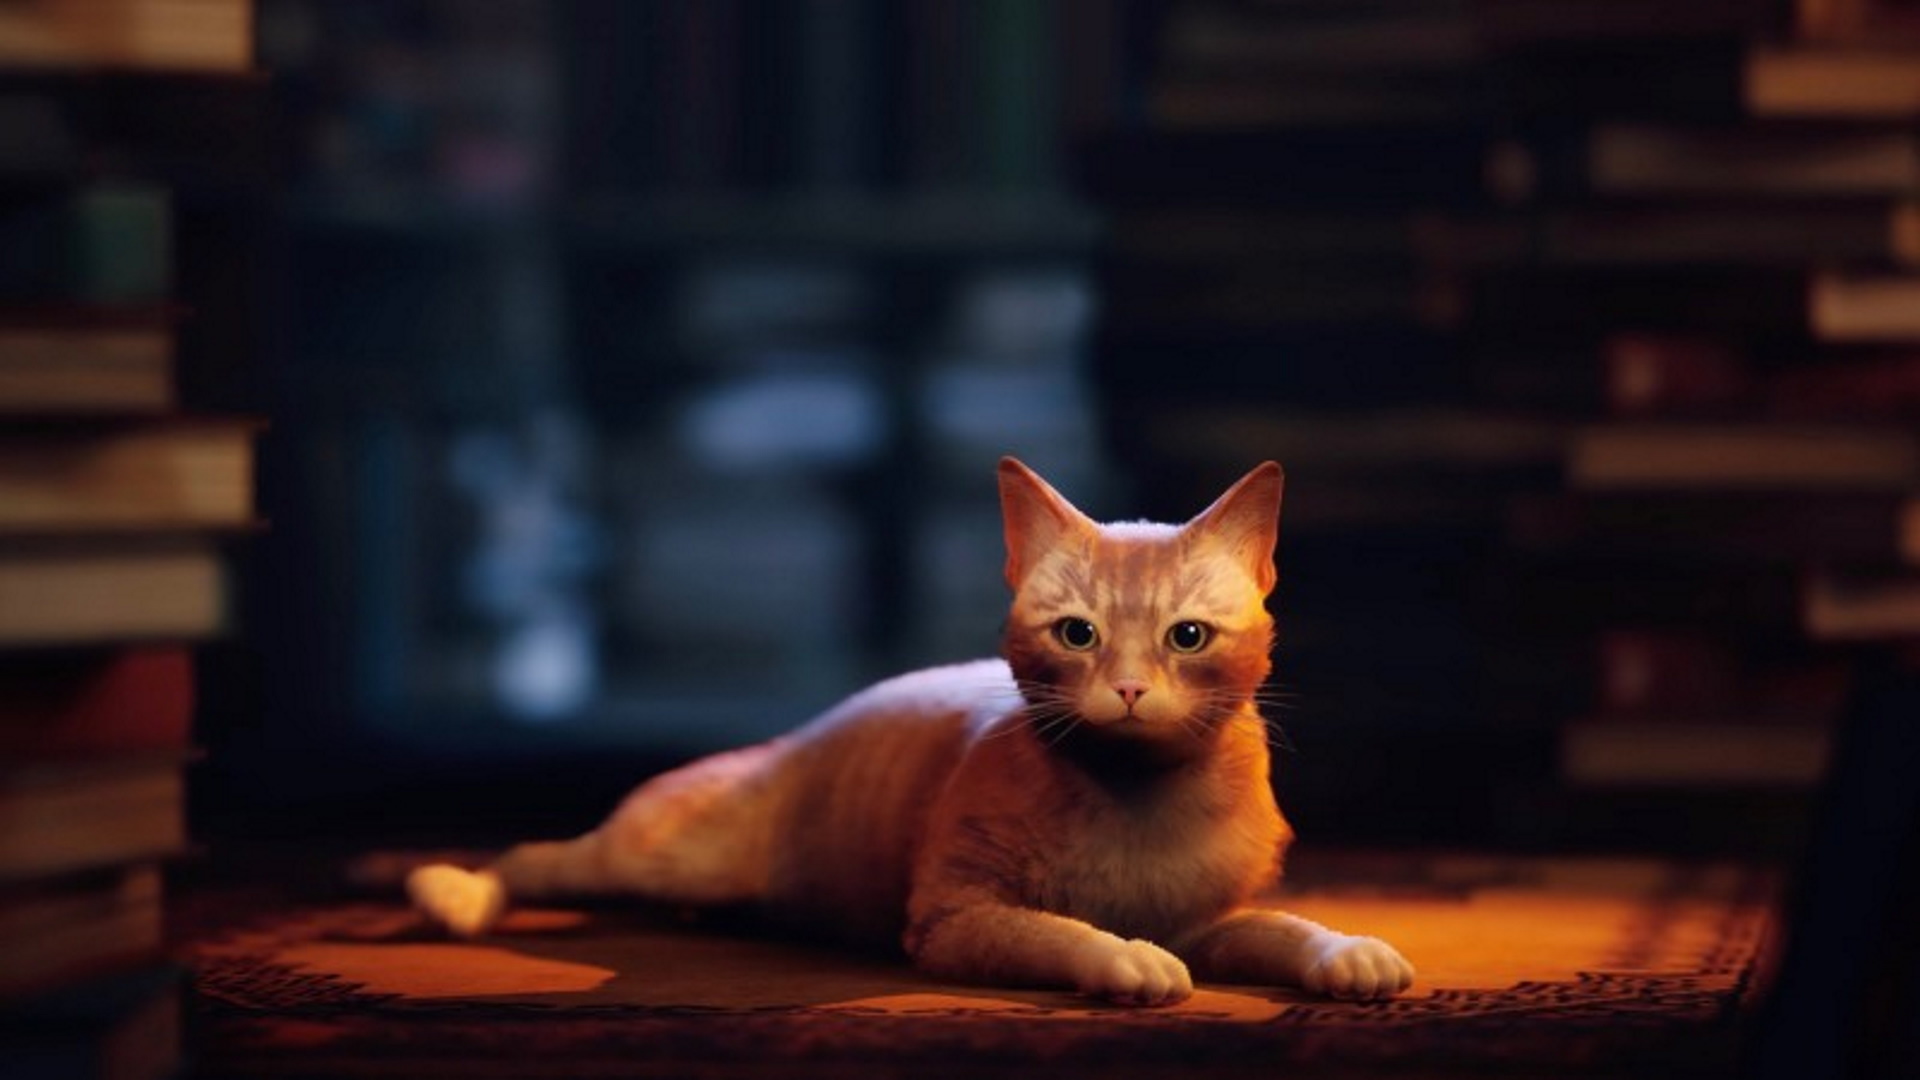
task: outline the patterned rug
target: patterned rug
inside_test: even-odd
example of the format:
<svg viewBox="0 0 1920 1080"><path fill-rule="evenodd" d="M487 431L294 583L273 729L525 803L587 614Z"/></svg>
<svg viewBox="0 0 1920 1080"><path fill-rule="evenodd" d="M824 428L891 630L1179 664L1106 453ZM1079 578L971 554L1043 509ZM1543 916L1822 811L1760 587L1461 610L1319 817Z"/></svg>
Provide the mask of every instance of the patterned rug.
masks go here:
<svg viewBox="0 0 1920 1080"><path fill-rule="evenodd" d="M495 935L469 944L436 937L398 901L349 901L277 907L257 896L192 898L185 958L198 975L201 1073L228 1076L882 1076L1255 1075L1708 1075L1727 1072L1772 926L1772 877L1750 868L1619 859L1302 856L1279 903L1316 921L1392 940L1420 969L1413 992L1391 1003L1342 1005L1283 990L1207 985L1181 1006L1149 1011L1102 1006L1071 994L957 986L929 980L895 958L842 953L658 912L552 908L516 910Z"/></svg>

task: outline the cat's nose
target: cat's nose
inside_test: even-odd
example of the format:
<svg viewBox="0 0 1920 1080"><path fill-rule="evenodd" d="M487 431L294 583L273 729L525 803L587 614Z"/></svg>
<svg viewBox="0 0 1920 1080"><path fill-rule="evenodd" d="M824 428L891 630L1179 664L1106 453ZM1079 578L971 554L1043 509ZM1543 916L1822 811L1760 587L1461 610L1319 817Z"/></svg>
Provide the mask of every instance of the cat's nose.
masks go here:
<svg viewBox="0 0 1920 1080"><path fill-rule="evenodd" d="M1141 680L1128 679L1116 680L1112 685L1116 693L1122 698L1129 710L1133 708L1139 699L1149 688L1147 683Z"/></svg>

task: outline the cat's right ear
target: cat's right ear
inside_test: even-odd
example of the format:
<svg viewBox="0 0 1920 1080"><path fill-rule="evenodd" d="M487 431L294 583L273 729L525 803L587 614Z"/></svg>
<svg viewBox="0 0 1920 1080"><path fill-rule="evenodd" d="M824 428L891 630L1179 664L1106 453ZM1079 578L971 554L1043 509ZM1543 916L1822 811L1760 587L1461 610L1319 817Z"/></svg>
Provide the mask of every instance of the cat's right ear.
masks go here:
<svg viewBox="0 0 1920 1080"><path fill-rule="evenodd" d="M1241 564L1263 594L1270 593L1277 581L1274 560L1284 476L1281 466L1268 460L1253 469L1185 527L1187 533L1206 543L1226 550Z"/></svg>
<svg viewBox="0 0 1920 1080"><path fill-rule="evenodd" d="M997 470L1007 554L1005 574L1009 586L1017 591L1028 573L1047 552L1091 536L1097 531L1097 526L1034 472L1015 458L1003 456Z"/></svg>

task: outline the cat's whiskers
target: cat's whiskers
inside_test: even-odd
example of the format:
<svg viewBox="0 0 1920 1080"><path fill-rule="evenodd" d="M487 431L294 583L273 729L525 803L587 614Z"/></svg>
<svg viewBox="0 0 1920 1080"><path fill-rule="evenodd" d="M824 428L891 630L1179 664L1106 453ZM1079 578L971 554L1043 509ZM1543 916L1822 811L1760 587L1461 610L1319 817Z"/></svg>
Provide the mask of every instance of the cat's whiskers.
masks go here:
<svg viewBox="0 0 1920 1080"><path fill-rule="evenodd" d="M1184 733L1193 738L1204 738L1209 734L1213 726L1208 720L1203 718L1196 712L1190 712L1180 716L1178 721Z"/></svg>
<svg viewBox="0 0 1920 1080"><path fill-rule="evenodd" d="M1270 705L1281 708L1298 708L1302 695L1294 692L1263 687L1250 691L1239 689L1201 689L1192 691L1193 695L1203 701L1210 703L1228 702L1233 703L1247 702L1259 705Z"/></svg>
<svg viewBox="0 0 1920 1080"><path fill-rule="evenodd" d="M990 704L1023 713L1017 721L1006 723L979 737L988 741L1029 731L1048 748L1056 747L1084 722L1077 694L1053 684L1020 677L991 676L981 678L975 686ZM1186 687L1191 708L1168 723L1187 738L1206 739L1226 718L1250 706L1262 725L1265 742L1273 750L1296 752L1282 725L1269 713L1301 709L1302 693L1266 682L1250 690L1238 687Z"/></svg>
<svg viewBox="0 0 1920 1080"><path fill-rule="evenodd" d="M976 684L982 693L993 695L986 700L997 704L1003 700L1009 712L1016 707L1024 706L1030 709L1047 709L1070 710L1078 705L1073 696L1050 685L1029 680L1012 680L988 679Z"/></svg>
<svg viewBox="0 0 1920 1080"><path fill-rule="evenodd" d="M1250 693L1242 690L1217 688L1197 690L1194 694L1196 701L1195 714L1216 708L1223 713L1230 713L1243 705L1252 705L1254 714L1260 720L1269 748L1290 753L1297 752L1280 723L1267 713L1266 709L1290 710L1299 708L1298 695L1285 691L1278 691L1285 697L1273 697L1269 692L1270 688L1264 686Z"/></svg>
<svg viewBox="0 0 1920 1080"><path fill-rule="evenodd" d="M982 741L998 739L1028 731L1044 740L1057 733L1063 738L1067 730L1080 723L1080 718L1070 702L1062 694L1058 700L1044 703L1026 702L1022 714L1017 722L1007 723L998 730L981 737Z"/></svg>
<svg viewBox="0 0 1920 1080"><path fill-rule="evenodd" d="M1048 737L1043 736L1049 749L1056 747L1075 730L1080 726L1081 720L1077 715L1067 716L1067 722L1064 727L1057 730Z"/></svg>
<svg viewBox="0 0 1920 1080"><path fill-rule="evenodd" d="M1297 753L1297 749L1288 737L1285 731L1278 722L1263 716L1263 725L1270 748L1290 753Z"/></svg>

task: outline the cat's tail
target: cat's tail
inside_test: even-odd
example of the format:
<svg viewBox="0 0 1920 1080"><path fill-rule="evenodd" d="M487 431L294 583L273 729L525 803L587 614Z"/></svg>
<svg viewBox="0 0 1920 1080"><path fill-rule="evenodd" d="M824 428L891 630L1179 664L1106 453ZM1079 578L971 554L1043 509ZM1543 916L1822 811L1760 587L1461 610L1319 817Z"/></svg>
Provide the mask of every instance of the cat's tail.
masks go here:
<svg viewBox="0 0 1920 1080"><path fill-rule="evenodd" d="M471 870L443 862L419 867L407 874L406 891L416 907L430 919L460 937L475 937L492 929L506 911L510 898L521 900L559 895L577 895L600 891L606 881L604 837L598 829L574 840L523 844L514 847L485 869Z"/></svg>

